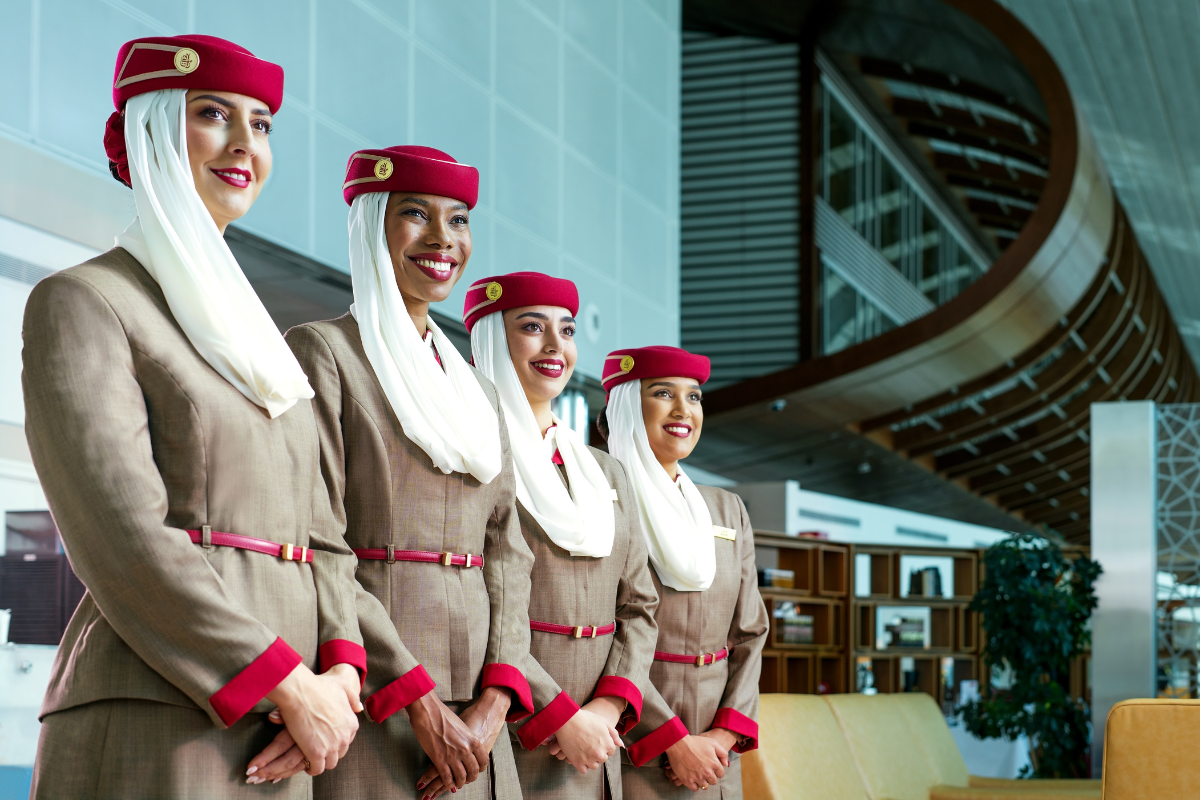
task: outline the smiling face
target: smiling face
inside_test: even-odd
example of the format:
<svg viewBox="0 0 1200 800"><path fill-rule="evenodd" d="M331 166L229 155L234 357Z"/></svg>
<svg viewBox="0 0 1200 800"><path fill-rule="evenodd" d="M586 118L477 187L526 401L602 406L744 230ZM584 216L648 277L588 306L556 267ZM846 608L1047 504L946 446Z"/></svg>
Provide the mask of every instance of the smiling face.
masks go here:
<svg viewBox="0 0 1200 800"><path fill-rule="evenodd" d="M689 456L699 439L703 421L702 394L698 383L694 378L678 377L661 377L641 379L641 403L646 432L652 449L657 459L673 479L677 473L677 462Z"/></svg>
<svg viewBox="0 0 1200 800"><path fill-rule="evenodd" d="M445 300L463 273L471 253L472 243L467 205L460 200L434 195L400 192L392 192L388 198L385 217L385 236L391 256L397 285L410 313L422 306Z"/></svg>
<svg viewBox="0 0 1200 800"><path fill-rule="evenodd" d="M573 372L577 356L577 349L574 339L576 323L570 311L566 308L551 306L526 306L503 311L503 318L510 355L523 389L543 430L550 426L550 404L565 388Z"/></svg>
<svg viewBox="0 0 1200 800"><path fill-rule="evenodd" d="M265 103L244 95L212 90L189 90L186 95L185 127L189 160L197 193L222 233L228 224L244 215L254 203L272 168L272 155L268 139L273 121Z"/></svg>

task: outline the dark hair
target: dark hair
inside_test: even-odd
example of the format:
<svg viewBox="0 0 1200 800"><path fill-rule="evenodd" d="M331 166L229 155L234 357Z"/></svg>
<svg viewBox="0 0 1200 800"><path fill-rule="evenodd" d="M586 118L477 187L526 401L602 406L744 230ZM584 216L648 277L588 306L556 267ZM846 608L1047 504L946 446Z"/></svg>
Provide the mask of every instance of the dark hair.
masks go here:
<svg viewBox="0 0 1200 800"><path fill-rule="evenodd" d="M596 420L596 429L607 444L609 437L609 427L606 414L607 408L605 407L600 410Z"/></svg>

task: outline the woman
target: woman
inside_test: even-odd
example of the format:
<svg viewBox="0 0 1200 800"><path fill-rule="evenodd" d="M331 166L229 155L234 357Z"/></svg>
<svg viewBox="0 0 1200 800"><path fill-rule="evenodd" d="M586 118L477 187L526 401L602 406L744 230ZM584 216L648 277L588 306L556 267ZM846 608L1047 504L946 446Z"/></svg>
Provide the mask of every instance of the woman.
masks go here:
<svg viewBox="0 0 1200 800"><path fill-rule="evenodd" d="M472 248L469 214L478 196L478 171L433 148L407 146L355 152L349 160L343 191L349 210L350 260L355 303L344 317L295 327L285 336L314 385L323 470L338 528L360 559L358 610L367 653L366 711L375 724L366 721L341 770L315 782L317 798L415 798L462 790L464 798L517 798L520 792L504 721L529 715L533 705L523 673L529 642L527 608L532 557L519 531L508 437L493 385L469 366L429 315L430 304L445 300L467 267Z"/></svg>
<svg viewBox="0 0 1200 800"><path fill-rule="evenodd" d="M610 398L601 419L611 453L624 465L636 497L660 601L657 611L658 641L641 723L629 734L628 763L623 770L626 798L685 798L693 791L718 787L721 798L742 798L740 764L734 755L757 747L758 678L769 619L757 587L753 533L742 499L726 490L693 484L678 464L695 449L704 420L700 385L709 378L709 359L672 347L647 347L613 352L606 359L602 381Z"/></svg>
<svg viewBox="0 0 1200 800"><path fill-rule="evenodd" d="M319 447L307 380L222 238L225 227L248 211L272 168L268 135L283 95L283 71L229 42L205 35L138 39L122 45L116 63L113 113L104 137L114 176L131 187L139 216L105 254L44 279L33 289L24 316L23 380L27 435L34 463L73 567L87 588L60 644L45 700L32 797L199 798L257 796L306 798L312 790L307 776L268 787L247 786L247 762L279 732L266 713L275 705L299 766L311 776L334 767L354 736L363 657L352 588L354 555L336 542L319 469Z"/></svg>
<svg viewBox="0 0 1200 800"><path fill-rule="evenodd" d="M638 722L656 635L653 617L656 601L630 487L618 462L585 444L582 438L554 417L550 405L570 381L577 355L574 337L578 295L573 282L525 271L476 281L467 292L464 321L470 333L474 363L496 386L511 436L521 530L535 557L531 579L529 625L532 630L528 675L537 713L512 731L523 749L516 751L516 764L525 798L558 799L621 797L619 760L611 757L621 745L619 736Z"/></svg>

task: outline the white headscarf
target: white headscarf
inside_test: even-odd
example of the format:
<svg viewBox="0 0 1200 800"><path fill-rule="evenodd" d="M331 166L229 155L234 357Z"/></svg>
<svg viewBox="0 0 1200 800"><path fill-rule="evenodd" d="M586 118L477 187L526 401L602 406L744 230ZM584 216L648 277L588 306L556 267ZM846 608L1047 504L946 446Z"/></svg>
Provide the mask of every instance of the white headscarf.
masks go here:
<svg viewBox="0 0 1200 800"><path fill-rule="evenodd" d="M651 563L663 584L680 591L703 591L711 586L716 572L714 531L710 511L695 485L680 467L677 482L671 480L655 456L646 432L641 403L640 380L631 380L617 386L610 392L606 414L609 428L608 451L624 465L636 497Z"/></svg>
<svg viewBox="0 0 1200 800"><path fill-rule="evenodd" d="M517 497L554 543L575 556L605 557L611 554L615 533L614 493L595 457L578 433L554 417L555 426L543 437L511 359L501 312L495 312L476 321L471 332L472 353L476 367L495 383L508 425L516 479ZM556 447L564 463L570 489L564 485L551 459Z"/></svg>
<svg viewBox="0 0 1200 800"><path fill-rule="evenodd" d="M502 470L498 417L473 372L430 316L426 322L443 365L439 366L409 315L398 288L383 226L388 192L372 192L355 196L349 214L350 260L354 299L351 312L358 323L363 347L387 399L408 438L415 442L443 473L469 473L486 485Z"/></svg>
<svg viewBox="0 0 1200 800"><path fill-rule="evenodd" d="M315 396L307 377L245 276L197 192L189 162L185 130L185 89L170 89L143 93L127 100L124 128L131 183L139 216L115 241L138 260L160 287L174 317L201 357L252 402L266 409L271 418L279 417L300 399Z"/></svg>

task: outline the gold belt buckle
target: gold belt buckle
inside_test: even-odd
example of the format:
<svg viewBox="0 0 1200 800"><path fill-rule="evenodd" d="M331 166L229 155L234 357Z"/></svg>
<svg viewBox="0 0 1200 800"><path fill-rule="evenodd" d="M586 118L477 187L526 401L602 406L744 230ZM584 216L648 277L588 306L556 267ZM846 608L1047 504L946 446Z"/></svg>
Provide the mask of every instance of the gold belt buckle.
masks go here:
<svg viewBox="0 0 1200 800"><path fill-rule="evenodd" d="M464 568L469 568L472 566L471 561L472 556L468 552L465 556Z"/></svg>
<svg viewBox="0 0 1200 800"><path fill-rule="evenodd" d="M697 656L696 662L696 666L699 667L704 666L704 653Z"/></svg>
<svg viewBox="0 0 1200 800"><path fill-rule="evenodd" d="M716 654L715 652L708 654L710 655L710 659L709 663L711 664L715 664L716 660Z"/></svg>
<svg viewBox="0 0 1200 800"><path fill-rule="evenodd" d="M591 634L590 638L595 638L597 634L597 626L593 625L591 628Z"/></svg>
<svg viewBox="0 0 1200 800"><path fill-rule="evenodd" d="M453 553L447 551L443 553L442 564L445 566L452 566L452 561Z"/></svg>
<svg viewBox="0 0 1200 800"><path fill-rule="evenodd" d="M295 546L295 544L287 543L282 545L281 558L286 561L296 561L303 562L308 548Z"/></svg>
<svg viewBox="0 0 1200 800"><path fill-rule="evenodd" d="M582 636L583 626L575 626L573 632L573 638L579 639L583 637Z"/></svg>

